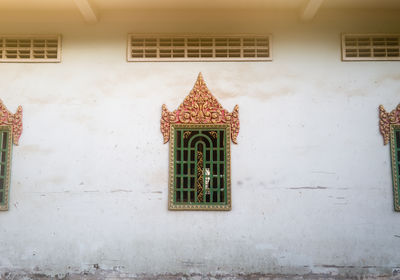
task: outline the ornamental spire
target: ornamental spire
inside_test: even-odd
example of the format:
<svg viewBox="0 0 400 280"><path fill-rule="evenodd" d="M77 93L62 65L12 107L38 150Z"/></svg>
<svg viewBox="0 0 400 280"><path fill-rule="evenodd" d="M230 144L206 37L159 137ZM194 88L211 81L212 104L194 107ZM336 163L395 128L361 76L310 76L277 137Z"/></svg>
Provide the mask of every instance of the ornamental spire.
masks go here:
<svg viewBox="0 0 400 280"><path fill-rule="evenodd" d="M170 136L170 125L179 123L188 124L230 124L231 128L231 138L233 143L237 144L237 136L239 132L240 125L238 115L239 117L239 109L238 105L235 106L233 111L230 113L225 109L221 105L208 89L200 71L194 86L194 87L178 108L172 112L168 110L165 104L162 105L161 125L161 129L164 139L164 143L168 143Z"/></svg>
<svg viewBox="0 0 400 280"><path fill-rule="evenodd" d="M22 111L23 111L21 106L18 106L16 114L12 114L6 107L3 103L1 99L0 100L0 125L7 125L12 126L12 130L13 142L16 145L18 145L19 139L22 133Z"/></svg>
<svg viewBox="0 0 400 280"><path fill-rule="evenodd" d="M400 124L400 103L394 110L389 113L385 109L382 104L379 107L379 112L380 122L379 120L380 131L384 139L384 145L388 144L390 135L390 125L395 124Z"/></svg>

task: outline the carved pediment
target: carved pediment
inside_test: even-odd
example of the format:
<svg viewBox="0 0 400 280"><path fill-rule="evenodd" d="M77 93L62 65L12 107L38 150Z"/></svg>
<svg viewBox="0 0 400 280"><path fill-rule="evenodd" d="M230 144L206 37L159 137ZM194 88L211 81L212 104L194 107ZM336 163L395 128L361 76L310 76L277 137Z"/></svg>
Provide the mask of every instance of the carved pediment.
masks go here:
<svg viewBox="0 0 400 280"><path fill-rule="evenodd" d="M14 114L13 114L6 108L1 99L0 100L0 125L8 125L12 126L13 143L18 146L19 139L21 135L22 131L22 108L20 105L17 110L18 111Z"/></svg>
<svg viewBox="0 0 400 280"><path fill-rule="evenodd" d="M161 129L164 139L164 143L168 143L170 136L170 125L179 123L186 124L229 124L231 128L231 138L233 143L237 144L237 136L239 132L240 125L239 120L239 108L237 104L231 113L222 107L215 97L211 94L204 81L200 72L199 74L196 83L188 96L184 100L177 110L170 112L164 103L162 106Z"/></svg>
<svg viewBox="0 0 400 280"><path fill-rule="evenodd" d="M380 128L380 131L383 136L384 140L384 145L388 144L390 136L390 125L395 124L400 124L400 103L394 110L389 113L384 109L383 105L379 105L379 114L380 120L379 124Z"/></svg>

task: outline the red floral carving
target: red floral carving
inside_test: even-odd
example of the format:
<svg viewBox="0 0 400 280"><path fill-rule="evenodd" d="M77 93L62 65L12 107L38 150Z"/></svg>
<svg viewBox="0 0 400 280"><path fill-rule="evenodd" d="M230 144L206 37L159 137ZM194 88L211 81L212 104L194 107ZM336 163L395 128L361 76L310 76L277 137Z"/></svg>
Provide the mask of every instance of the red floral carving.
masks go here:
<svg viewBox="0 0 400 280"><path fill-rule="evenodd" d="M18 107L17 111L14 115L9 111L7 109L1 100L0 101L0 125L10 125L12 126L13 138L13 143L18 146L19 139L22 133L22 113L23 111L21 106Z"/></svg>
<svg viewBox="0 0 400 280"><path fill-rule="evenodd" d="M380 131L383 136L384 140L384 145L388 144L390 136L390 125L393 124L400 124L400 104L399 104L396 109L395 109L391 112L390 113L386 111L382 105L379 106L379 113L380 121L379 123L380 127Z"/></svg>
<svg viewBox="0 0 400 280"><path fill-rule="evenodd" d="M234 143L237 144L237 137L240 128L239 117L239 109L238 105L235 106L233 111L230 113L220 105L216 98L211 94L206 85L200 72L197 79L197 80L190 94L185 98L183 102L178 108L172 112L168 111L165 105L162 105L161 128L165 143L169 142L170 132L170 124L182 123L185 124L223 124L228 123L231 127L231 138Z"/></svg>

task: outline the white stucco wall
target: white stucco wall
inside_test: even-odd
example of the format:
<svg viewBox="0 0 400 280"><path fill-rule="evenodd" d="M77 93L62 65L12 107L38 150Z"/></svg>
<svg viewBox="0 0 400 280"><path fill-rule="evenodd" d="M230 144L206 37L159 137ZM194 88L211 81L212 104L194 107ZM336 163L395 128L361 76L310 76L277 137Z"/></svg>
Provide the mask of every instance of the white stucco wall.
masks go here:
<svg viewBox="0 0 400 280"><path fill-rule="evenodd" d="M0 19L0 34L25 34L62 33L62 64L0 64L0 97L12 112L21 104L24 110L24 130L19 144L13 151L10 211L0 213L0 270L24 270L52 274L90 270L97 263L101 269L113 269L129 273L277 273L390 274L395 267L400 267L400 213L394 213L389 148L383 144L378 125L378 107L381 103L390 111L400 102L400 62L340 62L340 32L400 32L400 12L321 12L312 23L300 23L293 13L244 16L231 21L192 17L198 24L180 24L179 20L189 22L191 17L183 16L167 24L138 15L108 13L95 25L86 25L78 17L29 20L10 16ZM232 145L232 212L172 212L167 210L168 145L164 145L159 126L161 105L165 103L170 110L175 109L190 91L200 70L211 91L228 110L239 104L241 127L237 145ZM191 25L194 31L258 32L262 30L273 35L273 62L255 63L126 63L126 35L130 32L190 30Z"/></svg>

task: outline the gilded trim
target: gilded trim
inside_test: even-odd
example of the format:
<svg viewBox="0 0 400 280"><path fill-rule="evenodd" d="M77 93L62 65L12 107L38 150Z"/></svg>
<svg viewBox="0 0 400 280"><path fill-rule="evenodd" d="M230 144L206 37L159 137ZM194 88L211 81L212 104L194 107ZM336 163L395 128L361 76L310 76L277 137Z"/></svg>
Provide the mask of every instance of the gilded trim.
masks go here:
<svg viewBox="0 0 400 280"><path fill-rule="evenodd" d="M203 154L201 151L197 151L197 187L197 198L199 202L203 202L203 181L204 177L203 170Z"/></svg>
<svg viewBox="0 0 400 280"><path fill-rule="evenodd" d="M12 125L0 125L0 132L5 131L9 132L8 133L8 143L6 165L6 170L4 186L4 193L3 191L4 197L4 203L0 205L0 211L7 211L9 208L9 200L10 184L11 164L11 160L12 154L11 156L12 149L13 129Z"/></svg>

